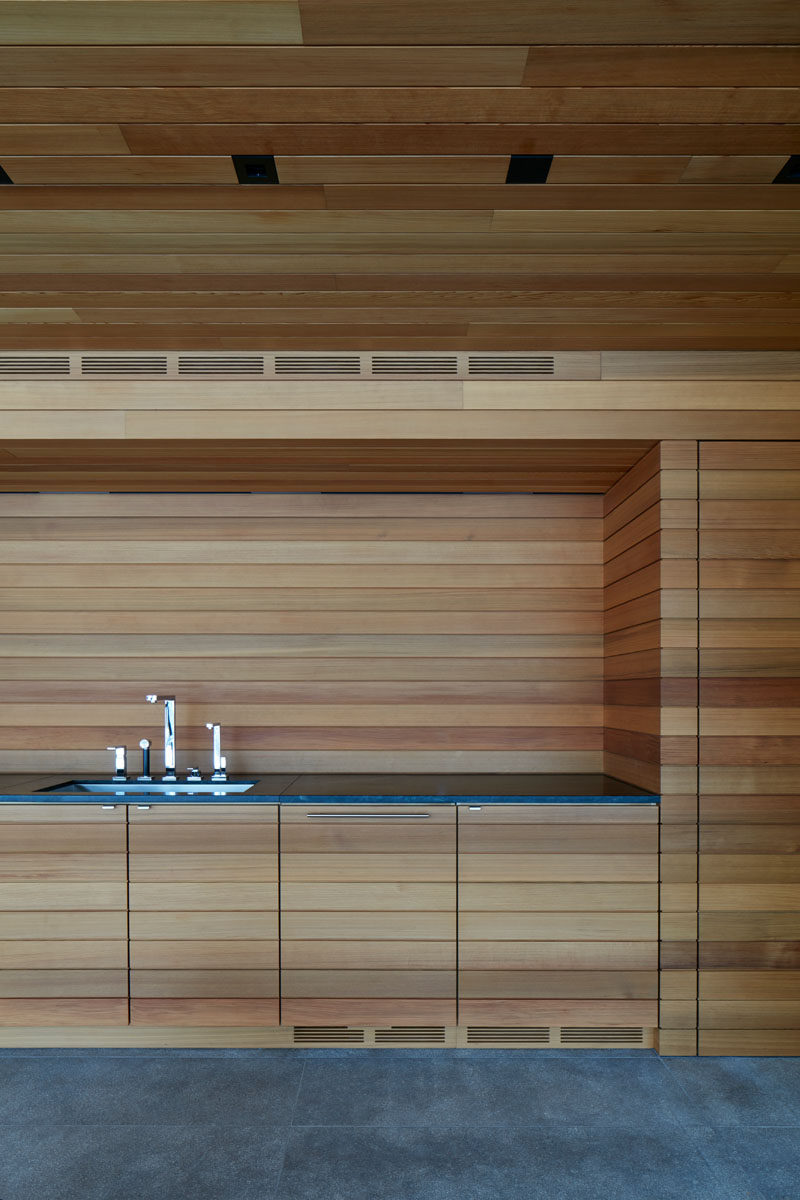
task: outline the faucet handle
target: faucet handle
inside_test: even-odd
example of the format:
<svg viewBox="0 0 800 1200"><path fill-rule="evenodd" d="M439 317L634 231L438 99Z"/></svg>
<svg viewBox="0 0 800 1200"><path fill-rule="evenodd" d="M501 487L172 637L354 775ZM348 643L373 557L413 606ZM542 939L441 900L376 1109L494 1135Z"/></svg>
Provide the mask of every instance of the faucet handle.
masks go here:
<svg viewBox="0 0 800 1200"><path fill-rule="evenodd" d="M114 752L114 774L111 779L115 782L125 782L127 779L127 747L123 745L119 746L108 746L107 749Z"/></svg>

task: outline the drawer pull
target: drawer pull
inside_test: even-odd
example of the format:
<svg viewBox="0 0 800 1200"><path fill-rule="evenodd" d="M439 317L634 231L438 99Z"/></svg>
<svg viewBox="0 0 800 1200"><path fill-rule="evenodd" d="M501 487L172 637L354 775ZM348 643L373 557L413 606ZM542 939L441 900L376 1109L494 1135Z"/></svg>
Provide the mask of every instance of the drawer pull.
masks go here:
<svg viewBox="0 0 800 1200"><path fill-rule="evenodd" d="M136 806L139 811L149 811L151 807L149 804L139 804Z"/></svg>
<svg viewBox="0 0 800 1200"><path fill-rule="evenodd" d="M430 818L431 813L307 813L307 819L346 820L417 820Z"/></svg>

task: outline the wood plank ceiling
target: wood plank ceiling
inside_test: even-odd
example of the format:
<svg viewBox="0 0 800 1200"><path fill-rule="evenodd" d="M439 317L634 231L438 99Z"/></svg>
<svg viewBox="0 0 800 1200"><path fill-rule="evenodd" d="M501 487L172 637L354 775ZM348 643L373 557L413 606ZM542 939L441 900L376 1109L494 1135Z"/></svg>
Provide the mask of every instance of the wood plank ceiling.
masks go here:
<svg viewBox="0 0 800 1200"><path fill-rule="evenodd" d="M0 0L0 162L10 182L0 188L0 348L182 348L587 350L794 349L800 328L800 186L772 181L800 148L800 9L795 0L574 0L245 0ZM275 155L279 184L239 184L233 155ZM511 155L554 156L545 183L505 183Z"/></svg>

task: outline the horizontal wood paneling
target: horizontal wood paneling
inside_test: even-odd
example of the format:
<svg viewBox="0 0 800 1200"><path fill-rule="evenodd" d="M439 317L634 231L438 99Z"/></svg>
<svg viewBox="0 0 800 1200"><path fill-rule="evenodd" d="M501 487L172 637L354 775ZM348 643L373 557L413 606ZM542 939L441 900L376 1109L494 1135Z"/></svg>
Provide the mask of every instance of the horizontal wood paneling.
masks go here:
<svg viewBox="0 0 800 1200"><path fill-rule="evenodd" d="M797 816L798 694L792 648L799 593L795 569L798 527L796 468L800 465L800 442L701 443L700 453L701 590L700 649L701 816L700 837L700 1052L706 1054L745 1053L792 1053L798 1025L792 933L800 908L794 832Z"/></svg>
<svg viewBox="0 0 800 1200"><path fill-rule="evenodd" d="M221 496L224 517L209 497L153 499L117 496L15 498L0 524L9 584L31 583L30 568L46 567L38 588L10 594L0 614L0 654L5 662L40 659L63 686L81 685L70 663L116 659L115 700L94 689L106 671L85 679L83 694L37 690L0 709L0 742L9 763L36 750L63 769L63 753L84 753L84 769L105 770L104 746L123 740L133 747L150 725L158 746L158 718L142 704L151 679L164 674L163 651L184 659L200 690L180 678L178 751L197 762L209 745L205 721L221 721L231 769L262 770L283 754L301 771L307 753L358 754L386 751L432 752L443 770L461 753L521 752L543 769L556 760L583 770L599 766L601 731L600 507L596 496L297 496ZM135 824L131 833L138 860L132 879L136 888L149 879L193 881L195 839L143 843L149 830ZM229 846L201 856L205 880L224 882L235 861L243 879L251 869L242 827L225 832ZM208 678L221 680L235 662L252 682L236 704L208 690ZM117 562L101 608L83 609L87 591L99 602L91 572ZM529 688L516 699L504 696L511 661L531 663L517 681ZM291 659L284 691L269 702L277 658ZM479 685L462 689L448 680L470 674L485 659ZM163 607L158 592L144 592L148 574L169 586ZM326 662L340 665L330 686L316 687ZM516 569L529 570L532 587L518 599ZM264 564L263 588L250 592L248 575ZM403 685L408 657L416 661L414 692ZM534 694L545 661L548 686L537 703ZM349 702L347 690L363 685L360 701ZM453 569L469 572L454 589Z"/></svg>

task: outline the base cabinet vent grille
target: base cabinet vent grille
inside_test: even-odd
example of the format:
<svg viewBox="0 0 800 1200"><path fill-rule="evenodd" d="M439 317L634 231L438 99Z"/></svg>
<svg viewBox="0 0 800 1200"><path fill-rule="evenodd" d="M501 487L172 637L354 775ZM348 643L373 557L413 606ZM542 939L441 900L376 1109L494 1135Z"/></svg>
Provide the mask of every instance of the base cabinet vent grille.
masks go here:
<svg viewBox="0 0 800 1200"><path fill-rule="evenodd" d="M54 378L70 376L70 355L5 355L0 357L0 378L15 377Z"/></svg>
<svg viewBox="0 0 800 1200"><path fill-rule="evenodd" d="M457 377L459 372L458 356L454 355L436 356L432 355L415 357L410 355L401 356L379 355L372 355L371 372L373 376L382 376L397 377L410 376Z"/></svg>
<svg viewBox="0 0 800 1200"><path fill-rule="evenodd" d="M109 377L168 376L167 356L122 356L100 355L94 356L82 355L81 360L81 373L84 377L101 375Z"/></svg>
<svg viewBox="0 0 800 1200"><path fill-rule="evenodd" d="M555 358L551 355L539 355L528 354L515 356L507 355L469 355L468 373L471 377L484 376L511 378L527 378L555 375Z"/></svg>
<svg viewBox="0 0 800 1200"><path fill-rule="evenodd" d="M375 1028L374 1033L374 1040L376 1045L386 1045L391 1044L400 1045L417 1044L446 1045L446 1027L417 1027L393 1026L386 1028Z"/></svg>
<svg viewBox="0 0 800 1200"><path fill-rule="evenodd" d="M297 1045L332 1045L343 1044L359 1045L365 1042L365 1033L364 1029L349 1027L315 1027L295 1026L293 1030L293 1042Z"/></svg>
<svg viewBox="0 0 800 1200"><path fill-rule="evenodd" d="M645 1032L643 1028L570 1027L561 1029L561 1043L565 1045L593 1044L604 1043L611 1045L643 1045Z"/></svg>
<svg viewBox="0 0 800 1200"><path fill-rule="evenodd" d="M222 356L205 355L201 356L178 356L178 375L196 377L260 377L264 375L264 359L262 355L244 356Z"/></svg>
<svg viewBox="0 0 800 1200"><path fill-rule="evenodd" d="M311 376L356 377L361 375L361 355L344 356L298 355L275 354L275 376Z"/></svg>
<svg viewBox="0 0 800 1200"><path fill-rule="evenodd" d="M485 1027L467 1026L467 1045L475 1046L484 1045L550 1045L550 1027L521 1027L517 1028L499 1027Z"/></svg>

